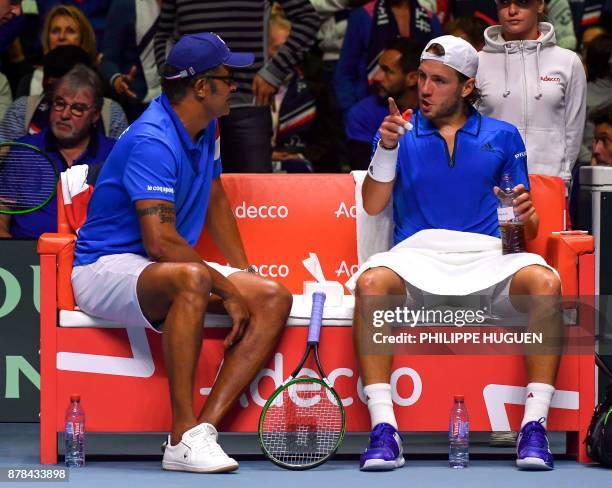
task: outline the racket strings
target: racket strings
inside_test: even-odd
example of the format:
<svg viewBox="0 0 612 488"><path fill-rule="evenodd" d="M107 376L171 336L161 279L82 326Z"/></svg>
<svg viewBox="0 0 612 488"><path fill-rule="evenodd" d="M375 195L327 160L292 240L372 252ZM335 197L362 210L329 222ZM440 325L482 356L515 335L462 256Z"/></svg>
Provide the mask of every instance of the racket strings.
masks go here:
<svg viewBox="0 0 612 488"><path fill-rule="evenodd" d="M333 394L319 383L301 382L291 384L280 393L276 400L268 409L264 418L262 433L262 441L270 456L285 465L302 467L314 464L326 458L335 451L342 437L343 418L341 405Z"/></svg>
<svg viewBox="0 0 612 488"><path fill-rule="evenodd" d="M28 209L41 205L52 195L56 188L57 175L51 162L42 155L25 147L16 146L8 147L0 147L0 207L16 211Z"/></svg>

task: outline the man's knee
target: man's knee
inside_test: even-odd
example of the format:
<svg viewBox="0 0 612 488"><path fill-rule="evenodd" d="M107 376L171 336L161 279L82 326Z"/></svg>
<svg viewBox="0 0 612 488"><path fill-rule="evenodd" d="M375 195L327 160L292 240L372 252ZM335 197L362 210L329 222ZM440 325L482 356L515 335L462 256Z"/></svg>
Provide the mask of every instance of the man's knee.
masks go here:
<svg viewBox="0 0 612 488"><path fill-rule="evenodd" d="M405 287L402 291L403 284L403 280L393 271L385 267L376 267L365 271L358 279L356 285L356 295L359 296L405 293Z"/></svg>
<svg viewBox="0 0 612 488"><path fill-rule="evenodd" d="M254 313L256 313L260 310L268 314L271 313L286 318L290 313L292 305L293 297L290 291L284 285L271 280L263 279L258 283L256 293L253 302Z"/></svg>
<svg viewBox="0 0 612 488"><path fill-rule="evenodd" d="M528 282L529 284L530 295L543 296L557 296L561 295L561 282L557 275L550 270L541 266L533 266L530 270Z"/></svg>
<svg viewBox="0 0 612 488"><path fill-rule="evenodd" d="M186 294L190 295L190 299L201 297L203 300L210 294L212 286L212 280L209 271L203 264L193 263L181 263L176 266L176 271L174 275L175 287L179 295Z"/></svg>

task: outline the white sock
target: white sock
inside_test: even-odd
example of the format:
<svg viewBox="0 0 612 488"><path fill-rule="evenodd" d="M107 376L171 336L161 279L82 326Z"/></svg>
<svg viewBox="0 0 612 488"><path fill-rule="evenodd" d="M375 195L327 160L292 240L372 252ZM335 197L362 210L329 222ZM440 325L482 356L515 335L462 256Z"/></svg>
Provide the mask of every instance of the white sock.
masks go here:
<svg viewBox="0 0 612 488"><path fill-rule="evenodd" d="M371 420L372 428L381 423L387 423L393 426L397 429L397 422L394 414L391 391L391 385L387 383L378 383L369 385L363 388Z"/></svg>
<svg viewBox="0 0 612 488"><path fill-rule="evenodd" d="M542 418L544 418L543 426L546 428L546 423L551 400L555 390L554 386L542 383L529 383L527 386L527 395L525 405L524 416L521 424L521 428L527 423L531 421L538 421Z"/></svg>

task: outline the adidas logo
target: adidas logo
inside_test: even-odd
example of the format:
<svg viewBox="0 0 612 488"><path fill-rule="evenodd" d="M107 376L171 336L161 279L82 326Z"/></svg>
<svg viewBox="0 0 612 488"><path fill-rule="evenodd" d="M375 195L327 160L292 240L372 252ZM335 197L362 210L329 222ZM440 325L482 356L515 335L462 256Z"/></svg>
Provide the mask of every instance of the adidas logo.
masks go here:
<svg viewBox="0 0 612 488"><path fill-rule="evenodd" d="M534 396L533 392L530 392L527 397L528 398L534 398L535 394Z"/></svg>
<svg viewBox="0 0 612 488"><path fill-rule="evenodd" d="M488 142L481 146L481 150L489 152L491 152L494 150L493 146L489 143Z"/></svg>

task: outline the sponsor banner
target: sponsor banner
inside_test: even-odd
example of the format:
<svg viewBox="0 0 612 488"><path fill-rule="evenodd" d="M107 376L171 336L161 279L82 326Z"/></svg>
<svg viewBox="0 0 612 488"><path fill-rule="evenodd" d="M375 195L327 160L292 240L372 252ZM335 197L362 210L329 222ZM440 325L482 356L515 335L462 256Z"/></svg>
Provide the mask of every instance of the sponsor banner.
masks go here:
<svg viewBox="0 0 612 488"><path fill-rule="evenodd" d="M116 329L60 329L58 333L58 404L67 403L71 393L79 393L87 415L88 429L95 431L166 431L170 425L170 405L160 337L152 331ZM394 403L401 430L416 431L438 431L447 429L449 412L455 394L464 394L469 408L472 428L477 431L515 429L519 427L525 397L526 373L523 356L396 356L392 370L391 383ZM220 428L225 431L256 432L261 408L272 393L289 375L302 356L307 333L307 327L290 327L286 331L274 355L245 390ZM350 327L323 327L320 354L322 366L346 407L348 431L367 431L371 427L352 346L352 331ZM580 356L563 356L555 396L548 424L551 430L573 430L578 423ZM224 356L223 340L228 328L207 328L198 368L194 392L195 408L200 409L210 392ZM314 362L306 363L305 374L316 376ZM56 427L62 429L63 409L57 412ZM122 407L127 399L131 404L129 411Z"/></svg>
<svg viewBox="0 0 612 488"><path fill-rule="evenodd" d="M262 276L282 282L294 294L303 294L303 283L313 279L301 262L312 252L317 254L326 278L344 284L357 269L357 262L355 220L356 215L353 177L349 175L311 175L291 175L287 178L277 175L251 175L247 178L225 175L222 180L243 239L250 264L254 265ZM209 260L226 265L227 261L205 232L196 246L199 253ZM336 239L337 235L348 236L344 240Z"/></svg>
<svg viewBox="0 0 612 488"><path fill-rule="evenodd" d="M38 422L40 376L39 371L39 259L36 250L36 241L27 240L0 240L0 422Z"/></svg>

